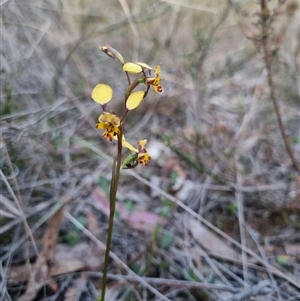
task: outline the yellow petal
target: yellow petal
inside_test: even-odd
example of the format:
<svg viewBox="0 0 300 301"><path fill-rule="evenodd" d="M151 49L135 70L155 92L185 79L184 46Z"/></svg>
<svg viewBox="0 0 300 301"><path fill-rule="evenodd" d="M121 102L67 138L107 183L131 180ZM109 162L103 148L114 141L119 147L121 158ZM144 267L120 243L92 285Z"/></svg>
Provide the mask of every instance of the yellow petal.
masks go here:
<svg viewBox="0 0 300 301"><path fill-rule="evenodd" d="M122 145L131 151L134 152L138 153L138 150L134 147L128 142L124 139L123 141L122 139Z"/></svg>
<svg viewBox="0 0 300 301"><path fill-rule="evenodd" d="M123 134L122 141L122 146L125 147L131 151L134 152L138 153L138 149L137 149L130 144L130 143L125 140L125 136ZM116 136L115 135L113 139L115 140L118 140L118 137Z"/></svg>
<svg viewBox="0 0 300 301"><path fill-rule="evenodd" d="M151 160L151 156L147 153L140 153L142 154L138 154L138 158L137 159L138 163L143 164L145 166L147 165L149 160Z"/></svg>
<svg viewBox="0 0 300 301"><path fill-rule="evenodd" d="M124 71L131 73L138 73L142 72L142 67L134 63L128 62L123 65L123 71L126 72Z"/></svg>
<svg viewBox="0 0 300 301"><path fill-rule="evenodd" d="M158 76L159 76L160 72L160 65L158 65L154 70L155 75Z"/></svg>
<svg viewBox="0 0 300 301"><path fill-rule="evenodd" d="M102 112L98 119L100 123L107 123L117 126L121 125L120 124L120 119L116 114L107 112Z"/></svg>
<svg viewBox="0 0 300 301"><path fill-rule="evenodd" d="M153 82L152 85L157 86L158 86L161 81L161 77L156 77Z"/></svg>
<svg viewBox="0 0 300 301"><path fill-rule="evenodd" d="M142 62L138 62L135 64L139 64L138 65L147 69L151 69L150 70L153 68L148 65Z"/></svg>
<svg viewBox="0 0 300 301"><path fill-rule="evenodd" d="M161 85L155 86L154 85L152 86L155 92L160 93L164 90L163 89Z"/></svg>
<svg viewBox="0 0 300 301"><path fill-rule="evenodd" d="M103 105L107 103L112 99L113 93L112 89L110 86L103 84L98 84L93 90L91 96L94 101Z"/></svg>
<svg viewBox="0 0 300 301"><path fill-rule="evenodd" d="M145 148L146 143L147 145L147 141L145 138L144 140L140 140L138 143L139 146L143 148Z"/></svg>
<svg viewBox="0 0 300 301"><path fill-rule="evenodd" d="M132 110L139 106L144 97L145 92L143 91L136 91L136 92L131 93L127 100L126 104L126 108L129 110Z"/></svg>

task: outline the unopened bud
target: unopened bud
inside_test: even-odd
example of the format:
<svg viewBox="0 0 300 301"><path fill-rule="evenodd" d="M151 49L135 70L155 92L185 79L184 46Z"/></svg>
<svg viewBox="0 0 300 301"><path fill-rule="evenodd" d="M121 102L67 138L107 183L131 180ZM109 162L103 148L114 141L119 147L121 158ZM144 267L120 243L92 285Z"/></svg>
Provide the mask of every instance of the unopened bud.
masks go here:
<svg viewBox="0 0 300 301"><path fill-rule="evenodd" d="M122 56L117 50L110 46L106 45L107 46L103 46L99 47L102 51L110 57L114 59L118 59L123 66L125 62L123 57Z"/></svg>

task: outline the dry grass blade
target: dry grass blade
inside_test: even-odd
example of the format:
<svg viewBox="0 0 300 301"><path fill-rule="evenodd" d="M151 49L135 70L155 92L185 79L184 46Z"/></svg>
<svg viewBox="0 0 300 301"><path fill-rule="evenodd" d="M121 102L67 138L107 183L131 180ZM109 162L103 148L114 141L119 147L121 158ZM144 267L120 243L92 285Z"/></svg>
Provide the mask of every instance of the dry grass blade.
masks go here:
<svg viewBox="0 0 300 301"><path fill-rule="evenodd" d="M245 247L247 246L246 242L245 231L244 224L245 226L244 211L244 201L243 194L237 189L235 193L236 199L237 200L238 212L239 227L240 235L241 245ZM247 284L249 280L248 276L247 257L247 256L246 252L242 249L243 272L243 277ZM239 159L237 155L235 157L236 175L237 181L236 181L238 186L242 186L242 177L240 172Z"/></svg>
<svg viewBox="0 0 300 301"><path fill-rule="evenodd" d="M45 284L49 280L50 266L51 262L53 259L58 237L59 232L63 215L63 207L61 207L51 218L48 223L46 231L43 240L43 248L38 258L37 263L32 271L27 287L26 293L20 298L20 301L29 301L33 300L36 296L38 292Z"/></svg>
<svg viewBox="0 0 300 301"><path fill-rule="evenodd" d="M135 273L117 256L112 252L110 252L110 257L119 265L130 275L133 275L137 280L138 281L150 291L158 297L163 298L161 299L167 301L171 301L171 300L167 298L150 285L139 276ZM78 222L72 215L67 212L65 212L65 217L71 221L75 225L88 237L94 242L103 250L105 250L105 244L104 244L100 241L87 229Z"/></svg>
<svg viewBox="0 0 300 301"><path fill-rule="evenodd" d="M180 6L185 7L187 8L196 10L210 13L215 14L216 14L216 10L212 9L209 8L202 5L190 3L186 1L178 0L160 0L160 1L169 3L171 4Z"/></svg>
<svg viewBox="0 0 300 301"><path fill-rule="evenodd" d="M19 215L21 216L23 224L24 224L25 231L27 235L25 236L30 238L35 250L36 254L38 254L38 250L31 230L26 219L22 206L22 201L20 193L18 189L18 184L16 180L14 178L15 185L17 189L18 193L18 199L14 192L11 186L4 175L2 171L3 170L0 170L0 174L1 178L5 184L9 192L14 200L15 204L19 211ZM16 219L10 224L13 224L18 221ZM5 230L6 231L8 227L4 226ZM28 252L28 249L25 251ZM2 231L4 230L3 228Z"/></svg>
<svg viewBox="0 0 300 301"><path fill-rule="evenodd" d="M300 288L300 284L293 275L288 275L282 272L267 262L266 263L263 259L250 249L242 245L225 233L201 216L193 211L179 200L170 195L158 187L153 185L148 181L134 172L129 170L125 172L153 189L158 192L163 196L175 203L189 214L194 217L201 222L206 226L228 241L230 243L236 246L241 250L245 251L249 255L253 257L253 259L262 264L277 276L282 278L286 280L298 288Z"/></svg>
<svg viewBox="0 0 300 301"><path fill-rule="evenodd" d="M14 215L12 216L19 216L21 215L17 208L14 206L12 201L11 201L3 195L1 193L0 198L0 204L6 207L9 211L10 212ZM2 206L1 208L3 208Z"/></svg>
<svg viewBox="0 0 300 301"><path fill-rule="evenodd" d="M270 287L270 282L266 280L264 281L262 281L256 285L243 291L239 293L234 295L233 297L226 299L226 301L240 301L246 298L252 297L252 296L254 297L259 294L261 293L266 294L270 292L271 291L269 285Z"/></svg>

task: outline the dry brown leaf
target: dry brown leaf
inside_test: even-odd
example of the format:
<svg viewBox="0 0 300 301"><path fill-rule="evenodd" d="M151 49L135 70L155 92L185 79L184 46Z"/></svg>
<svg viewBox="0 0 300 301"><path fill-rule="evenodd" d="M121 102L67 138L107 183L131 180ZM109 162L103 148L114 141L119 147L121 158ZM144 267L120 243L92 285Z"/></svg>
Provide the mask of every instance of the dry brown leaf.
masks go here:
<svg viewBox="0 0 300 301"><path fill-rule="evenodd" d="M51 264L49 272L49 278L51 277L83 270L87 268L91 269L89 262L92 261L94 265L97 263L96 259L100 257L92 254L95 252L95 248L85 243L81 243L74 246L69 246L61 244L57 245L54 257ZM8 279L22 283L28 280L31 276L31 271L37 269L37 262L30 268L27 264L15 266L11 266ZM99 262L98 267L99 269Z"/></svg>
<svg viewBox="0 0 300 301"><path fill-rule="evenodd" d="M235 260L240 259L240 254L238 253L211 231L204 226L199 222L194 219L190 219L187 224L189 230L193 237L203 248L211 253L216 255L219 257L223 257L227 259L231 259Z"/></svg>
<svg viewBox="0 0 300 301"><path fill-rule="evenodd" d="M144 211L139 212L137 211L129 212L125 206L120 203L116 203L116 210L119 214L121 219L128 222L133 228L141 230L147 230L153 232L159 220L159 216L150 212ZM92 193L94 200L94 205L102 212L108 216L109 214L109 199L105 195L104 191L100 187L96 187Z"/></svg>
<svg viewBox="0 0 300 301"><path fill-rule="evenodd" d="M299 261L300 257L300 245L298 244L287 244L289 245L285 245L284 248L287 254L290 256L296 257Z"/></svg>
<svg viewBox="0 0 300 301"><path fill-rule="evenodd" d="M58 276L58 275L70 273L82 270L86 267L85 263L73 257L68 257L70 256L66 255L65 256L54 262L50 269L49 274L50 277ZM31 277L31 271L36 269L36 264L32 265L32 270L28 265L11 266L8 277L9 279L20 283L24 283L26 281ZM48 286L48 281L47 284Z"/></svg>
<svg viewBox="0 0 300 301"><path fill-rule="evenodd" d="M94 213L91 207L87 207L86 211L85 211L87 219L87 228L94 236L98 238L101 237L102 234L102 230L98 223L97 217Z"/></svg>
<svg viewBox="0 0 300 301"><path fill-rule="evenodd" d="M102 250L100 253L97 247L96 249L94 243L87 243L83 242L72 246L70 246L63 244L58 244L55 255L54 260L53 268L51 266L51 275L63 274L68 272L68 270L71 272L86 269L95 271L96 270L100 270L104 254ZM72 260L74 263L73 265L71 264ZM64 260L67 263L63 264ZM54 268L57 265L57 269ZM68 257L68 259L65 258Z"/></svg>
<svg viewBox="0 0 300 301"><path fill-rule="evenodd" d="M268 257L272 257L277 256L277 257L282 256L293 257L299 259L300 259L300 245L298 244L285 244L284 246L270 245L265 246L264 249L265 252Z"/></svg>
<svg viewBox="0 0 300 301"><path fill-rule="evenodd" d="M162 177L165 178L170 178L172 172L176 173L177 176L175 181L172 185L168 185L168 188L167 188L170 193L175 193L181 190L184 186L185 181L187 177L187 174L181 166L179 161L178 158L173 157L169 157L166 161L162 169Z"/></svg>
<svg viewBox="0 0 300 301"><path fill-rule="evenodd" d="M71 301L75 300L77 292L77 288L73 286L68 286L67 290L64 297L65 299L65 301Z"/></svg>

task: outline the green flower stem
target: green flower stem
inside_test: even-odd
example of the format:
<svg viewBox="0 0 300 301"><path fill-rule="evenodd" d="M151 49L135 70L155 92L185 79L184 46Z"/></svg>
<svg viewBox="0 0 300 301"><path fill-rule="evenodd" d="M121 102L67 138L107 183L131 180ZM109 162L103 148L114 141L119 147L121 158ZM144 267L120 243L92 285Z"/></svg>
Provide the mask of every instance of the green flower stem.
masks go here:
<svg viewBox="0 0 300 301"><path fill-rule="evenodd" d="M126 103L126 102L132 91L140 84L145 83L145 78L139 78L137 79L130 85L126 91L125 96L125 105Z"/></svg>
<svg viewBox="0 0 300 301"><path fill-rule="evenodd" d="M105 259L104 263L102 283L101 294L101 301L105 301L105 295L107 279L108 266L109 256L111 245L113 229L114 218L117 192L119 181L121 167L122 151L122 136L123 134L124 122L121 127L120 132L118 135L118 147L117 158L115 158L113 162L112 175L110 191L110 206L109 223L107 240L106 244Z"/></svg>
<svg viewBox="0 0 300 301"><path fill-rule="evenodd" d="M151 85L147 84L147 90L145 91L143 99L146 98L147 95L150 88L150 86Z"/></svg>

